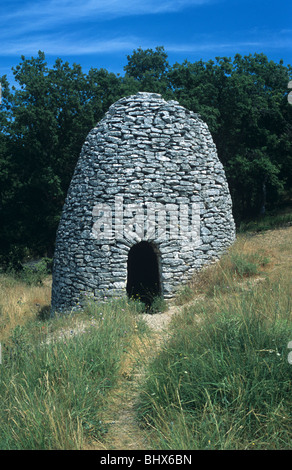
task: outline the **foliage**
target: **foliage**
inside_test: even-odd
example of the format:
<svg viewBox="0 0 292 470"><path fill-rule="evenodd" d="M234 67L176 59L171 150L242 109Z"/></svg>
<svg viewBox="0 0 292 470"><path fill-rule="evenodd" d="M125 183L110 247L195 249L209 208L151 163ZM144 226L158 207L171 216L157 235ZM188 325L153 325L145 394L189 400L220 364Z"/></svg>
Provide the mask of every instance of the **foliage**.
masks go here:
<svg viewBox="0 0 292 470"><path fill-rule="evenodd" d="M48 258L43 258L36 262L24 264L21 270L18 270L15 274L17 278L24 282L28 285L42 285L44 280L52 271L52 259Z"/></svg>
<svg viewBox="0 0 292 470"><path fill-rule="evenodd" d="M165 312L168 308L167 304L165 300L162 296L157 296L153 298L153 299L150 306L148 308L147 306L146 312L150 314L155 314Z"/></svg>
<svg viewBox="0 0 292 470"><path fill-rule="evenodd" d="M169 64L167 58L167 54L162 46L156 47L155 51L148 49L144 50L141 48L134 50L131 56L127 56L128 63L124 68L126 75L126 80L130 77L134 79L137 84L138 82L139 91L151 92L156 93L160 93L164 95L171 96L168 92L169 84L168 76Z"/></svg>
<svg viewBox="0 0 292 470"><path fill-rule="evenodd" d="M176 305L182 305L187 302L191 300L194 296L194 292L190 285L186 284L179 289L176 295L175 302Z"/></svg>
<svg viewBox="0 0 292 470"><path fill-rule="evenodd" d="M258 232L266 230L270 230L276 228L283 227L287 227L292 225L292 213L278 213L277 215L273 215L267 214L265 216L255 220L242 221L238 228L238 232L248 232L246 231Z"/></svg>
<svg viewBox="0 0 292 470"><path fill-rule="evenodd" d="M235 217L237 221L264 213L267 207L273 207L285 188L291 187L291 156L291 122L292 110L287 101L287 85L292 71L291 66L285 67L282 61L278 64L268 60L264 54L256 54L243 57L238 54L233 58L216 58L216 63L199 61L193 64L186 62L181 65L175 64L169 75L176 96L183 106L200 113L209 126L218 150L219 157L224 165L233 201Z"/></svg>
<svg viewBox="0 0 292 470"><path fill-rule="evenodd" d="M225 169L233 201L234 215L238 224L248 218L255 217L277 207L292 184L292 109L287 100L287 85L292 76L291 66L271 61L263 54L243 56L237 54L233 59L217 56L216 60L176 63L170 66L165 49L161 45L154 50L139 48L127 57L124 77L102 69L92 68L85 74L77 63L72 65L58 58L51 69L47 64L44 52L39 51L38 56L28 59L21 55L21 62L13 70L16 86L11 89L5 75L1 79L3 97L0 115L0 198L0 264L7 267L20 268L19 262L28 254L52 257L57 227L69 184L83 143L89 130L100 120L111 104L120 98L141 91L160 92L164 98L178 100L181 105L200 114L209 126Z"/></svg>

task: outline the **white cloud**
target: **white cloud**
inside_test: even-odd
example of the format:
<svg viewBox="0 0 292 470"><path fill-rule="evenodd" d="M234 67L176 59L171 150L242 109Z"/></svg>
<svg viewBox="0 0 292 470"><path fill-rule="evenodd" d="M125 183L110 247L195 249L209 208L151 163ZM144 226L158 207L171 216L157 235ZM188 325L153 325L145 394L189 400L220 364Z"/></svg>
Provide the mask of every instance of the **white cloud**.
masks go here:
<svg viewBox="0 0 292 470"><path fill-rule="evenodd" d="M122 37L106 40L102 40L90 38L90 40L82 40L68 36L50 36L42 35L36 38L31 38L25 39L20 42L16 40L11 40L6 43L6 47L1 52L1 56L20 55L35 55L40 50L44 51L47 55L55 55L59 56L66 55L68 56L73 55L81 55L98 54L119 52L131 50L135 48L137 43L133 38Z"/></svg>
<svg viewBox="0 0 292 470"><path fill-rule="evenodd" d="M19 40L19 38L12 38L6 40L5 47L1 50L0 55L4 56L15 55L35 55L40 50L44 51L46 55L67 56L78 56L95 54L128 53L139 47L143 49L150 48L154 49L158 45L154 39L148 38L137 37L133 35L113 35L106 38L96 33L84 34L76 33L60 33L56 31L50 34L30 35ZM164 46L167 53L186 54L191 54L210 53L211 55L230 54L243 51L250 50L250 52L256 50L260 52L268 48L272 49L276 48L283 49L291 47L291 42L279 37L277 41L266 38L252 38L249 40L221 40L215 41L213 36L204 36L197 38L195 42L189 43L173 43L166 41Z"/></svg>
<svg viewBox="0 0 292 470"><path fill-rule="evenodd" d="M205 43L187 44L169 45L164 48L170 52L176 52L181 53L188 52L192 53L210 51L218 51L238 50L242 48L251 47L259 47L263 45L259 42L210 42Z"/></svg>
<svg viewBox="0 0 292 470"><path fill-rule="evenodd" d="M113 0L86 0L82 2L75 0L37 0L27 1L11 0L1 12L0 21L0 42L1 46L0 55L19 54L28 54L39 48L51 54L60 53L66 54L73 53L86 54L110 50L115 51L136 47L136 43L130 38L115 39L112 32L100 33L101 42L98 38L99 24L105 30L105 21L119 17L138 15L165 13L179 11L190 6L197 6L219 0ZM66 32L70 27L72 35ZM80 42L80 37L85 39ZM94 23L95 27L90 30Z"/></svg>
<svg viewBox="0 0 292 470"><path fill-rule="evenodd" d="M156 41L153 33L149 32L149 38L143 38L123 32L112 30L105 21L113 18L137 15L165 13L181 11L185 8L220 2L225 0L86 0L82 2L75 0L11 0L0 14L0 56L19 55L34 55L39 50L43 50L46 54L59 56L66 55L77 56L95 54L106 54L122 52L130 52L140 46L144 48L153 48L161 44L161 40ZM177 36L173 43L166 37L163 42L166 52L184 54L208 53L213 54L220 54L237 52L248 49L284 49L291 48L291 41L288 37L289 30L284 30L277 32L239 30L235 33L220 33L212 31L205 34L193 34L191 42L187 43Z"/></svg>
<svg viewBox="0 0 292 470"><path fill-rule="evenodd" d="M211 3L215 0L140 0L86 0L82 2L75 0L43 0L31 2L23 2L20 7L13 9L13 0L9 4L9 10L1 15L3 22L9 21L26 20L30 18L32 27L35 26L34 21L35 19L42 27L45 23L49 24L54 21L59 22L60 20L64 23L87 18L99 18L103 20L117 17L139 15L175 12L191 6L198 6Z"/></svg>

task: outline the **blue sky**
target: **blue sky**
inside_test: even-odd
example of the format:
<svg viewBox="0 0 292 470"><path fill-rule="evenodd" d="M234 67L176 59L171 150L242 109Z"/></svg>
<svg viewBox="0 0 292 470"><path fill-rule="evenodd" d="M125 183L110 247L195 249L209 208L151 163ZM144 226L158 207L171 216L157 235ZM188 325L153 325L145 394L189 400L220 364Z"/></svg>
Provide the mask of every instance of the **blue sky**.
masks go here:
<svg viewBox="0 0 292 470"><path fill-rule="evenodd" d="M232 57L237 53L244 55L257 52L266 54L270 60L278 61L283 58L285 65L292 64L292 0L137 0L32 0L12 0L2 3L0 11L0 76L6 74L11 83L13 75L10 69L19 63L23 54L27 58L37 55L38 50L44 51L50 67L57 57L80 64L85 73L90 67L105 68L109 71L123 74L123 68L127 61L127 56L139 47L155 49L156 46L164 46L171 64L175 62L181 63L186 59L192 62L200 59L207 60L220 56Z"/></svg>

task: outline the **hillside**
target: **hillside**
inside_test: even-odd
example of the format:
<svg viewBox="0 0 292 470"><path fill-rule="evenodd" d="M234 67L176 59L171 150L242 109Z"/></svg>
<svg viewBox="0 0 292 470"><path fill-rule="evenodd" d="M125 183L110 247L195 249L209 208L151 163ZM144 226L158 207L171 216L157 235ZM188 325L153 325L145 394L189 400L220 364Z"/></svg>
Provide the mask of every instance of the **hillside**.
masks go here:
<svg viewBox="0 0 292 470"><path fill-rule="evenodd" d="M134 305L104 303L90 309L84 314L50 320L46 314L50 303L50 277L46 278L42 285L34 286L7 276L1 275L1 295L0 340L2 344L0 427L0 448L91 449L250 449L291 449L291 391L292 367L288 362L288 341L292 340L291 295L292 253L292 226L258 233L240 234L230 252L217 264L207 269L189 286L184 286L165 311L149 315ZM43 359L27 368L26 359L42 355L39 340L49 345ZM50 418L43 418L46 409ZM75 404L76 393L80 399Z"/></svg>

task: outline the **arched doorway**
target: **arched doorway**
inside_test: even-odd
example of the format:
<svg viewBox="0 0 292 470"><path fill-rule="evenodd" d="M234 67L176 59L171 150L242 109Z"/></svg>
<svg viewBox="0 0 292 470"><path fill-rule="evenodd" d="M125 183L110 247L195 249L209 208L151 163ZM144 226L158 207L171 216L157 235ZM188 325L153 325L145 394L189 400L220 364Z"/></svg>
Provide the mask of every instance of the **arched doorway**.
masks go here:
<svg viewBox="0 0 292 470"><path fill-rule="evenodd" d="M128 261L127 294L131 297L140 299L146 306L150 306L154 298L161 295L161 289L159 271L159 265L157 253L156 253L152 244L143 240L142 242L138 243L131 248L128 255Z"/></svg>

